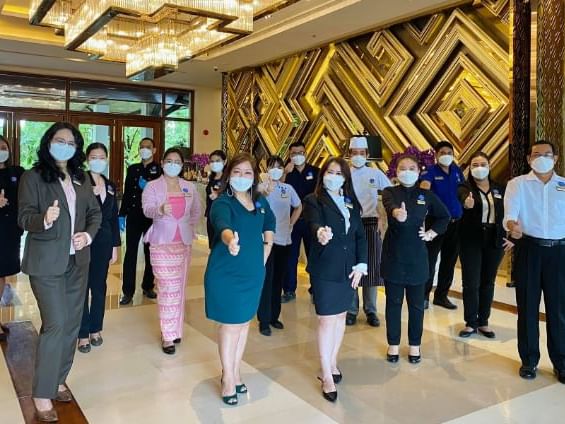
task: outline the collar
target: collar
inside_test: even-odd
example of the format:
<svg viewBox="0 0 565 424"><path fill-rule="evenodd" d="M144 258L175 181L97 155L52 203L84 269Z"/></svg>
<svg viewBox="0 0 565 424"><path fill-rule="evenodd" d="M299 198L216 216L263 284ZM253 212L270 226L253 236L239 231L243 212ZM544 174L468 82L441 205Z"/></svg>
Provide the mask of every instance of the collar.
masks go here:
<svg viewBox="0 0 565 424"><path fill-rule="evenodd" d="M537 176L534 172L533 170L527 174L525 179L529 181L537 181L543 184L544 184ZM559 177L554 171L551 178L548 182L548 183L553 182L557 182L559 179Z"/></svg>

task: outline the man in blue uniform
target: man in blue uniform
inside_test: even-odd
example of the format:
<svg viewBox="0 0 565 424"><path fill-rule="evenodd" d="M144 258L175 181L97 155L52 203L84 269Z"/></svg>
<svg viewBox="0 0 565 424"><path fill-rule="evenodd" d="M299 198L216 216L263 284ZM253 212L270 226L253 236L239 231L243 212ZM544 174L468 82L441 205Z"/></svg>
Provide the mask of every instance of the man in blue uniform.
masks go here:
<svg viewBox="0 0 565 424"><path fill-rule="evenodd" d="M119 213L121 231L125 226L126 236L126 249L123 264L123 295L120 301L120 305L128 305L132 301L136 286L136 274L138 246L141 238L151 225L151 220L144 216L141 203L143 189L148 182L161 176L162 171L160 165L152 159L156 151L153 140L145 137L140 144L140 151L141 163L131 165L127 171L124 192ZM154 290L154 278L149 255L149 245L144 243L145 265L142 287L144 295L151 299L155 299L157 295Z"/></svg>

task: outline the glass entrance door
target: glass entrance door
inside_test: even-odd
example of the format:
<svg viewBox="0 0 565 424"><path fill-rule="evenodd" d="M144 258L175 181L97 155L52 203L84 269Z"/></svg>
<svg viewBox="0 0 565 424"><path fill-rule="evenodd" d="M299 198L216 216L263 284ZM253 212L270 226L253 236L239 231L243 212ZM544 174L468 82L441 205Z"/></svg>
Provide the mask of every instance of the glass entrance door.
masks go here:
<svg viewBox="0 0 565 424"><path fill-rule="evenodd" d="M52 125L56 122L65 120L63 115L53 114L16 114L15 119L15 162L25 169L30 169L37 160L37 154L41 139L43 135L47 130Z"/></svg>

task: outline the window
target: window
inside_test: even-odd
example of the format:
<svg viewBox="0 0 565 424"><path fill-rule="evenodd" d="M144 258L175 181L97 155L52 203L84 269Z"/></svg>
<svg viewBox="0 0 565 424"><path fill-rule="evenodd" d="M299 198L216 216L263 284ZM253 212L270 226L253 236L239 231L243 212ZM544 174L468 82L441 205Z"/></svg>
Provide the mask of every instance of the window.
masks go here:
<svg viewBox="0 0 565 424"><path fill-rule="evenodd" d="M65 81L61 80L42 77L13 75L0 73L0 107L29 108L35 108L57 110L65 110L65 98L66 92Z"/></svg>

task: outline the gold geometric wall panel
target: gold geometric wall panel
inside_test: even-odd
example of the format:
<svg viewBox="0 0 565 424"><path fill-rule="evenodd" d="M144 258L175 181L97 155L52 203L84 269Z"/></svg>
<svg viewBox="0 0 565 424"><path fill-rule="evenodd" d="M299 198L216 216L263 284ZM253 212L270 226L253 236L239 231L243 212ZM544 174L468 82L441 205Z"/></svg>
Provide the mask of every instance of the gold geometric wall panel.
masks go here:
<svg viewBox="0 0 565 424"><path fill-rule="evenodd" d="M385 159L411 145L425 150L444 138L452 142L463 163L477 150L482 150L492 156L496 173L506 172L507 166L509 95L509 29L505 19L508 1L485 0L479 5L456 8L370 33L342 42L292 56L249 70L231 73L228 78L227 141L229 154L242 150L252 152L260 161L272 154L287 155L288 145L297 140L305 142L310 160L320 165L327 156L345 153L350 135L365 133L381 136Z"/></svg>

